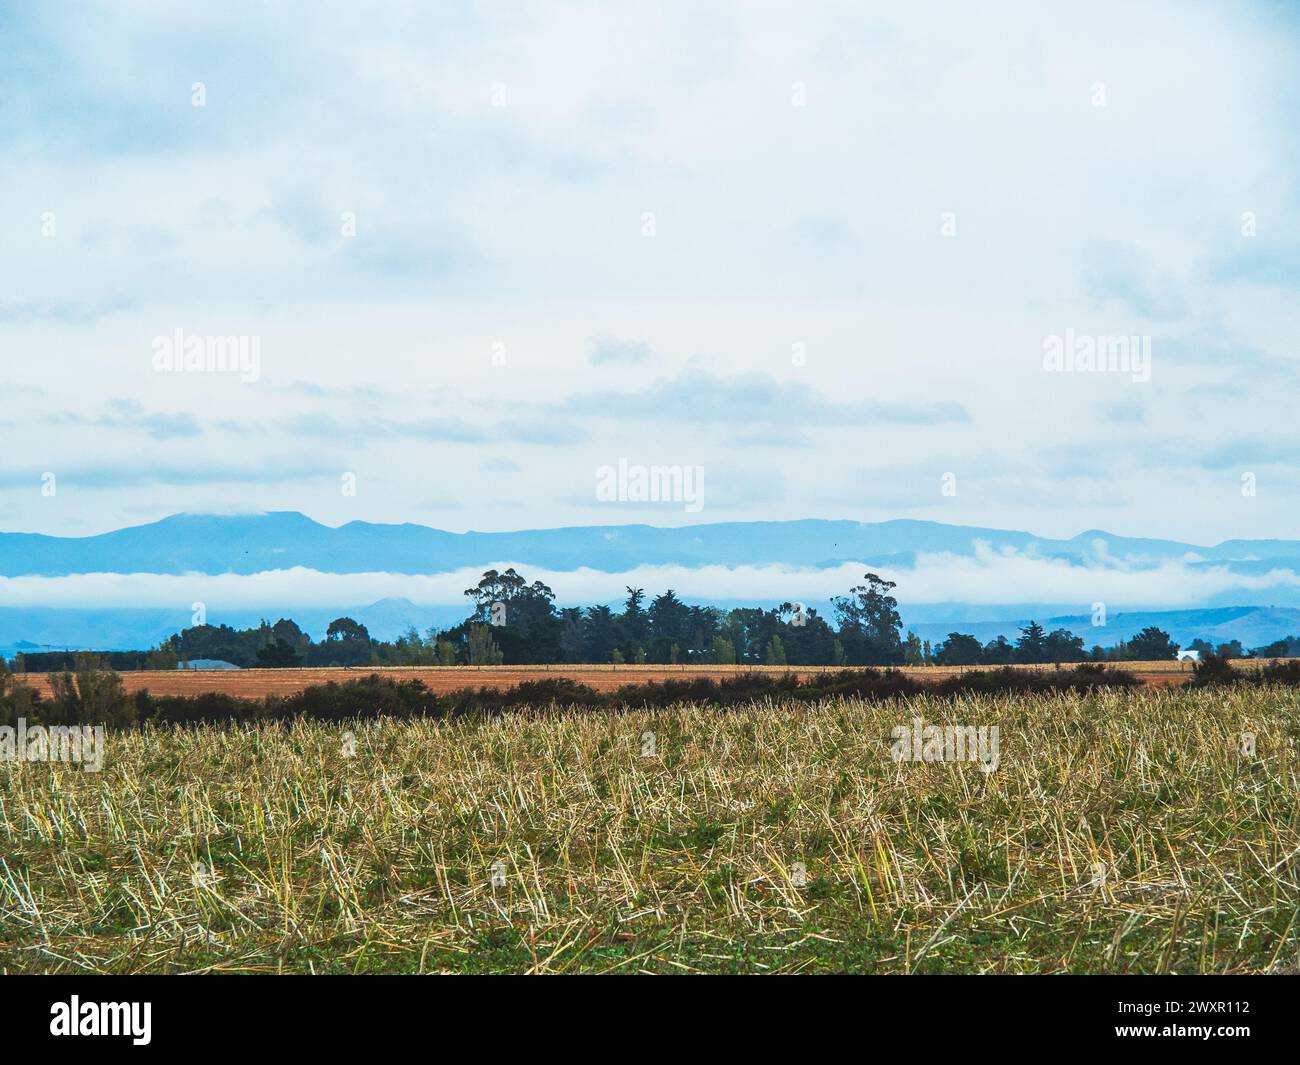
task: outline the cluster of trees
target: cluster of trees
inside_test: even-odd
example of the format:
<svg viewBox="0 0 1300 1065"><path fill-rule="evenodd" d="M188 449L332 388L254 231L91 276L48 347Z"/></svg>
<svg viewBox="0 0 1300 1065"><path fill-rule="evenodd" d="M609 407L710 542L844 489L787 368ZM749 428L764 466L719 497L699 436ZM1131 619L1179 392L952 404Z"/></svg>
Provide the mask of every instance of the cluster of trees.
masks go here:
<svg viewBox="0 0 1300 1065"><path fill-rule="evenodd" d="M1300 636L1290 636L1255 649L1248 657L1269 658L1287 658L1300 657ZM1223 648L1229 645L1220 645L1219 654L1223 655ZM1238 641L1233 641L1237 647L1241 646Z"/></svg>
<svg viewBox="0 0 1300 1065"><path fill-rule="evenodd" d="M391 644L373 639L364 625L351 618L343 617L330 622L324 641L315 642L293 620L281 619L274 624L263 621L258 627L238 630L226 625L206 625L189 628L173 636L149 656L150 660L166 660L161 664L145 668L174 668L178 664L201 660L221 660L243 667L342 666L362 666L405 663L403 656L410 652L408 636ZM416 637L423 653L424 641Z"/></svg>
<svg viewBox="0 0 1300 1065"><path fill-rule="evenodd" d="M1149 626L1128 640L1109 648L1094 645L1090 651L1085 648L1083 639L1065 628L1048 633L1035 622L1031 622L1014 643L1001 636L983 645L973 636L953 632L932 651L927 647L922 648L922 661L945 665L1002 665L1016 663L1050 663L1156 661L1176 659L1180 649L1168 633L1154 626ZM1251 650L1245 650L1239 640L1213 645L1203 639L1193 639L1186 649L1198 652L1203 659L1212 655L1224 659L1264 659L1300 657L1300 637L1289 637Z"/></svg>
<svg viewBox="0 0 1300 1065"><path fill-rule="evenodd" d="M692 663L800 665L894 665L912 659L901 637L901 620L890 582L870 573L845 596L834 599L835 627L813 609L789 602L772 609L750 608L726 609L684 604L672 589L652 598L641 588L629 587L620 611L607 606L556 609L554 592L541 581L529 582L513 569L490 570L465 593L471 604L469 616L455 627L421 633L413 627L393 642L376 640L356 619L340 618L331 623L324 641L315 642L288 618L244 630L208 625L185 629L148 655L154 669L202 659L218 659L245 667L581 663Z"/></svg>
<svg viewBox="0 0 1300 1065"><path fill-rule="evenodd" d="M90 656L99 668L120 672L147 669L175 668L175 659L155 649L151 651L102 652ZM15 666L19 671L49 673L80 670L82 660L88 657L83 652L62 651L58 652L21 652L15 658Z"/></svg>
<svg viewBox="0 0 1300 1065"><path fill-rule="evenodd" d="M1211 655L1225 659L1246 659L1253 658L1264 659L1300 657L1300 637L1290 636L1247 651L1238 639L1223 643L1215 647L1203 639L1195 639L1188 645L1188 649L1198 651L1203 659Z"/></svg>
<svg viewBox="0 0 1300 1065"><path fill-rule="evenodd" d="M1169 634L1152 625L1131 638L1109 649L1095 646L1089 652L1082 638L1066 629L1058 629L1048 633L1036 621L1030 621L1013 644L1002 636L983 645L973 636L953 632L931 652L923 647L922 660L942 665L1005 665L1015 663L1072 663L1092 661L1156 661L1176 658L1179 646L1171 642Z"/></svg>

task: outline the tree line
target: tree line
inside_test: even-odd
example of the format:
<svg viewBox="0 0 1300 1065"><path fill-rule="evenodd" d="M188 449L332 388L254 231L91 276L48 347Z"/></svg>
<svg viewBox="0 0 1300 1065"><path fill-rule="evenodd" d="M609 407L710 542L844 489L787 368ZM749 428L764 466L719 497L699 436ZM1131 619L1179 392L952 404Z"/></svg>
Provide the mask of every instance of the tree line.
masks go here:
<svg viewBox="0 0 1300 1065"><path fill-rule="evenodd" d="M1155 661L1176 659L1180 646L1172 642L1168 633L1154 626L1149 626L1129 639L1107 649L1097 645L1088 651L1081 637L1064 628L1048 632L1035 621L1030 621L1014 643L1001 636L984 644L971 635L953 632L928 655L930 660L939 665L1006 665L1016 663L1068 663L1114 661Z"/></svg>
<svg viewBox="0 0 1300 1065"><path fill-rule="evenodd" d="M893 584L869 572L847 595L833 599L835 626L814 609L788 602L774 608L724 608L685 604L672 589L650 598L643 588L628 587L619 611L607 605L557 608L553 590L510 569L486 571L478 583L464 592L471 603L467 619L452 627L421 632L412 627L394 641L375 640L357 620L344 617L331 622L324 641L315 642L288 618L247 630L207 625L184 629L157 650L175 663L216 658L241 666L490 665L577 663L835 665L892 665L907 660Z"/></svg>
<svg viewBox="0 0 1300 1065"><path fill-rule="evenodd" d="M833 598L833 622L799 603L785 603L773 608L724 608L685 604L672 589L650 598L643 588L628 587L620 610L606 606L556 608L554 592L540 580L531 582L512 569L486 571L474 587L464 590L470 604L467 618L453 627L419 632L414 626L391 642L372 638L365 626L349 616L332 620L322 641L315 641L289 618L241 630L225 625L187 627L150 652L115 652L113 668L169 669L196 660L222 660L241 667L265 667L510 665L560 663L769 665L780 666L1002 665L1174 659L1179 649L1166 632L1152 626L1111 648L1086 647L1082 638L1063 627L1050 632L1032 620L1013 642L1002 635L983 644L973 635L954 632L936 646L903 629L892 582L870 572L844 596ZM14 665L20 670L49 671L74 668L70 654L21 655ZM1288 657L1300 652L1300 640L1291 637L1252 652L1260 657ZM1223 657L1249 657L1239 644L1221 644L1216 652ZM1199 639L1190 646L1205 653L1216 650Z"/></svg>

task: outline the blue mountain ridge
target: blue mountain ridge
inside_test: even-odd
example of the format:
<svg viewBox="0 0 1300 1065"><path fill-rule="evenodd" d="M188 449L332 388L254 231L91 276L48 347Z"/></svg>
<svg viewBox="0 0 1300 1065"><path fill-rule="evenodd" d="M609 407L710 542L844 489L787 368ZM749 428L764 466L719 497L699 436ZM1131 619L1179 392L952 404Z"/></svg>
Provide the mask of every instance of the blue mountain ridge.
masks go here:
<svg viewBox="0 0 1300 1065"><path fill-rule="evenodd" d="M717 523L665 528L644 525L582 526L509 532L448 532L416 524L378 524L356 521L334 528L292 511L256 515L222 516L179 514L153 523L86 537L59 537L27 533L0 533L0 576L62 576L94 572L247 574L299 566L330 573L386 572L414 574L441 572L508 559L548 569L569 570L584 566L613 573L644 565L755 565L769 563L822 568L846 562L909 565L919 553L973 554L977 540L997 550L1009 548L1076 562L1104 553L1156 562L1194 557L1200 565L1227 563L1256 570L1300 565L1300 540L1235 540L1209 547L1168 540L1120 537L1095 529L1061 541L1024 532L905 519L873 523L814 519L787 521Z"/></svg>

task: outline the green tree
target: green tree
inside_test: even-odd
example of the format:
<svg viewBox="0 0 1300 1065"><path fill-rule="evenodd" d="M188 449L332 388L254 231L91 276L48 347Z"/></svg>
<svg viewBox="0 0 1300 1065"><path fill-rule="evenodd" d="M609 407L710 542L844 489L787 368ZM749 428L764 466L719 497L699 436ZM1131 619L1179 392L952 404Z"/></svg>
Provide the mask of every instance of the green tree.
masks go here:
<svg viewBox="0 0 1300 1065"><path fill-rule="evenodd" d="M1252 652L1252 656L1258 658L1288 658L1300 655L1300 638L1289 636L1257 648ZM1196 649L1196 640L1189 648Z"/></svg>
<svg viewBox="0 0 1300 1065"><path fill-rule="evenodd" d="M175 650L170 644L164 643L157 648L150 650L146 656L144 666L145 670L175 670L178 665L178 659Z"/></svg>
<svg viewBox="0 0 1300 1065"><path fill-rule="evenodd" d="M635 656L637 648L644 646L649 636L649 621L647 613L642 606L645 596L644 589L629 587L625 588L628 594L624 604L624 610L620 620L620 626L622 633L622 645L629 655Z"/></svg>
<svg viewBox="0 0 1300 1065"><path fill-rule="evenodd" d="M897 609L897 601L890 593L896 584L870 572L864 575L865 584L851 588L849 597L837 597L833 602L840 629L840 639L852 663L873 665L895 664L902 661L903 651L900 635L902 621Z"/></svg>
<svg viewBox="0 0 1300 1065"><path fill-rule="evenodd" d="M939 664L949 666L965 666L979 664L983 654L983 648L974 636L953 632L948 634L946 640L938 645L934 654L935 661Z"/></svg>
<svg viewBox="0 0 1300 1065"><path fill-rule="evenodd" d="M1088 658L1082 638L1063 628L1058 628L1047 635L1043 641L1043 653L1044 661L1056 663L1081 662Z"/></svg>
<svg viewBox="0 0 1300 1065"><path fill-rule="evenodd" d="M765 654L765 661L766 665L781 666L787 665L785 650L780 636L775 634L769 639Z"/></svg>
<svg viewBox="0 0 1300 1065"><path fill-rule="evenodd" d="M619 646L619 635L618 620L607 605L588 608L583 625L583 661L597 663L602 663L611 661L613 651Z"/></svg>
<svg viewBox="0 0 1300 1065"><path fill-rule="evenodd" d="M1010 664L1015 657L1016 648L1003 636L999 635L996 639L988 642L981 651L980 660L981 664L1000 665Z"/></svg>
<svg viewBox="0 0 1300 1065"><path fill-rule="evenodd" d="M671 661L671 649L687 635L690 618L690 610L675 594L671 588L653 599L647 613L649 636L649 657L656 662Z"/></svg>
<svg viewBox="0 0 1300 1065"><path fill-rule="evenodd" d="M584 657L584 625L582 609L577 607L561 609L560 614L560 648L562 660L566 662L575 663L586 661Z"/></svg>
<svg viewBox="0 0 1300 1065"><path fill-rule="evenodd" d="M527 588L527 581L511 567L501 573L494 569L485 571L477 585L464 591L464 595L473 600L473 610L472 619L481 623L490 623L493 619L493 607L498 604L504 604L507 608L507 624L510 604L521 597Z"/></svg>
<svg viewBox="0 0 1300 1065"><path fill-rule="evenodd" d="M488 625L479 623L470 625L469 636L469 656L470 664L478 666L489 665L499 665L503 663L503 653L494 640Z"/></svg>
<svg viewBox="0 0 1300 1065"><path fill-rule="evenodd" d="M1142 661L1155 661L1176 659L1179 646L1171 641L1170 634L1154 626L1148 626L1127 641L1126 655L1129 660Z"/></svg>
<svg viewBox="0 0 1300 1065"><path fill-rule="evenodd" d="M502 572L487 570L475 587L465 590L465 595L473 600L472 622L492 625L494 642L502 650L503 660L512 664L559 661L562 656L561 643L563 627L554 609L554 592L539 580L531 584L511 567Z"/></svg>
<svg viewBox="0 0 1300 1065"><path fill-rule="evenodd" d="M693 606L689 608L689 616L687 634L687 661L693 656L700 661L710 661L713 637L718 634L723 614L717 607Z"/></svg>
<svg viewBox="0 0 1300 1065"><path fill-rule="evenodd" d="M327 629L325 642L313 653L307 656L314 661L324 660L324 664L350 666L371 664L375 657L370 636L366 627L348 616L331 621ZM422 643L416 633L415 640L415 649L417 660Z"/></svg>
<svg viewBox="0 0 1300 1065"><path fill-rule="evenodd" d="M326 636L327 641L338 641L355 640L368 642L370 638L367 628L350 617L344 617L333 620L328 626Z"/></svg>
<svg viewBox="0 0 1300 1065"><path fill-rule="evenodd" d="M274 625L269 627L269 634L271 639L278 639L289 645L300 659L312 643L311 638L291 619L281 618Z"/></svg>
<svg viewBox="0 0 1300 1065"><path fill-rule="evenodd" d="M1028 626L1022 629L1020 637L1016 641L1015 661L1023 663L1041 663L1046 661L1044 645L1046 636L1044 628L1032 619Z"/></svg>
<svg viewBox="0 0 1300 1065"><path fill-rule="evenodd" d="M283 638L273 637L271 641L264 646L257 652L256 661L257 666L264 668L289 668L298 666L302 664L302 660L293 645Z"/></svg>
<svg viewBox="0 0 1300 1065"><path fill-rule="evenodd" d="M904 660L907 665L914 666L924 665L924 652L921 640L914 632L908 631L904 651Z"/></svg>
<svg viewBox="0 0 1300 1065"><path fill-rule="evenodd" d="M39 706L40 721L45 725L103 725L107 727L123 727L134 723L137 717L135 704L126 694L121 676L114 672L95 668L90 660L86 659L79 663L77 671L51 674L49 680L52 698Z"/></svg>

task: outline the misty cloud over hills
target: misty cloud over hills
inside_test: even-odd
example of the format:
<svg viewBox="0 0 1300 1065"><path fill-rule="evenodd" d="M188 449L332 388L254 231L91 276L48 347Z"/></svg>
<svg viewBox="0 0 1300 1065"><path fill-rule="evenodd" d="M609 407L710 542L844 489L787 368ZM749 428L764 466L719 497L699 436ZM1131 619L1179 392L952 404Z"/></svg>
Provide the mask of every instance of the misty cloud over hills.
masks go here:
<svg viewBox="0 0 1300 1065"><path fill-rule="evenodd" d="M312 632L323 631L330 618L349 613L387 639L408 627L448 626L464 616L463 592L487 566L514 565L528 577L549 583L562 606L619 601L628 583L656 592L671 586L687 602L768 606L795 600L829 613L831 601L870 568L896 581L904 621L925 638L939 639L954 629L987 638L1012 632L1028 618L1076 630L1090 643L1110 644L1149 624L1160 624L1180 638L1241 639L1248 647L1300 631L1300 540L1231 541L1210 546L1089 531L1063 541L1024 532L906 520L866 523L822 520L726 523L660 528L645 525L593 526L498 533L452 533L414 524L388 525L353 522L334 529L295 512L234 516L183 515L83 539L0 532L0 649L30 644L108 648L145 647L189 624L193 602L204 602L211 622L241 625L292 616ZM1091 624L1095 603L1106 604L1107 626Z"/></svg>

